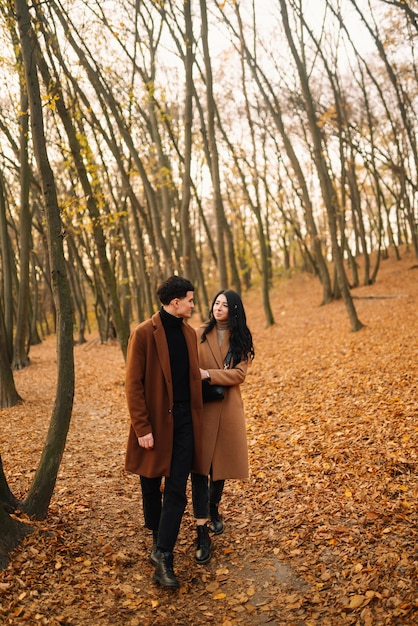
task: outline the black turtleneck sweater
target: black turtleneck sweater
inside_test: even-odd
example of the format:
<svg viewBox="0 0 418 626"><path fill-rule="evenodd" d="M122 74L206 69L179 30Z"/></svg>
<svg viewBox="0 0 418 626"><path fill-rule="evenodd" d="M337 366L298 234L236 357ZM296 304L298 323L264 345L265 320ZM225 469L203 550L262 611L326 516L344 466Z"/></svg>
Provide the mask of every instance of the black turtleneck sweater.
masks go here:
<svg viewBox="0 0 418 626"><path fill-rule="evenodd" d="M175 403L190 402L189 367L189 356L186 341L182 329L183 319L175 317L167 312L162 308L160 311L161 320L166 334L170 359L172 383L173 389L173 400Z"/></svg>

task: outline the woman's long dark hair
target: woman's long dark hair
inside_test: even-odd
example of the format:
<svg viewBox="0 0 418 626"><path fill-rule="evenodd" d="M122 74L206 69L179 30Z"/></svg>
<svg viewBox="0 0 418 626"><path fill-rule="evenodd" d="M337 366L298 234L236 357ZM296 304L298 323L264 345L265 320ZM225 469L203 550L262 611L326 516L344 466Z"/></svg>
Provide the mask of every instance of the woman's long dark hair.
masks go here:
<svg viewBox="0 0 418 626"><path fill-rule="evenodd" d="M228 306L228 323L231 335L230 338L230 347L232 355L232 366L236 366L239 362L251 360L255 357L252 335L246 323L246 316L243 304L241 298L238 293L232 290L220 290L215 296L212 303L210 311L209 320L202 334L201 340L202 344L206 339L207 334L216 326L216 320L213 314L213 308L216 301L221 294L225 295Z"/></svg>

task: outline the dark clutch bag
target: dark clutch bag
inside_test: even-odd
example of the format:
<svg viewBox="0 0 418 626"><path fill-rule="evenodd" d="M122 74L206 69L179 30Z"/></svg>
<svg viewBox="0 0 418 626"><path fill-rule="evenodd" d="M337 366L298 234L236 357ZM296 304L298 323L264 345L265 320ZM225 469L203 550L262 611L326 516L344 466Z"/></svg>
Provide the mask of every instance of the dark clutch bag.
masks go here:
<svg viewBox="0 0 418 626"><path fill-rule="evenodd" d="M224 399L224 387L220 385L211 385L207 379L203 379L202 382L202 395L204 403L208 402L219 401Z"/></svg>

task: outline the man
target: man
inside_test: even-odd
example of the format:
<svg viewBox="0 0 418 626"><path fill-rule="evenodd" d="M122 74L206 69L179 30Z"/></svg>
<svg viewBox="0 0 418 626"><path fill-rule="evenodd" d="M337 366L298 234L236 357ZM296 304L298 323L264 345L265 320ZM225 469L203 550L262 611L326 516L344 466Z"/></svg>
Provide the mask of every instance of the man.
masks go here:
<svg viewBox="0 0 418 626"><path fill-rule="evenodd" d="M184 321L191 317L194 306L194 288L190 280L177 276L172 276L161 284L157 292L162 306L161 310L134 330L129 341L126 369L126 395L131 422L126 455L126 470L140 475L145 526L153 532L153 546L150 559L155 566L154 581L166 587L177 588L179 584L173 570L173 553L187 501L186 494L187 479L192 468L200 467L201 451L201 429L202 411L201 376L198 359L196 332ZM163 491L161 477L165 477Z"/></svg>

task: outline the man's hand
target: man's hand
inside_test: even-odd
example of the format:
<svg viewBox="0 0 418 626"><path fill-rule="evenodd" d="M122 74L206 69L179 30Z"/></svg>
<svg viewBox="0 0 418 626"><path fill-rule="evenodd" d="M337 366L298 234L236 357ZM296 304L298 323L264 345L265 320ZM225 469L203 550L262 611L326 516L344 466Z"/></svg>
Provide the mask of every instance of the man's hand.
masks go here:
<svg viewBox="0 0 418 626"><path fill-rule="evenodd" d="M154 446L154 438L152 433L150 433L142 437L138 437L138 443L140 447L147 449L152 449Z"/></svg>

